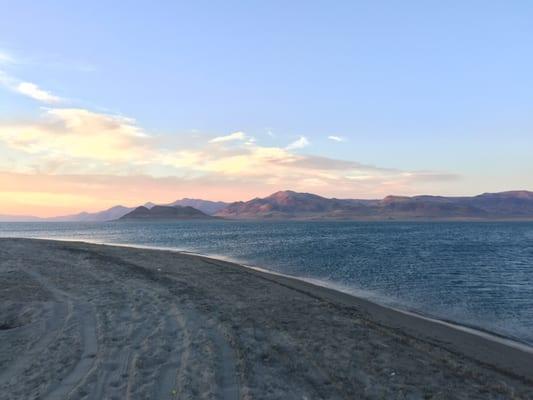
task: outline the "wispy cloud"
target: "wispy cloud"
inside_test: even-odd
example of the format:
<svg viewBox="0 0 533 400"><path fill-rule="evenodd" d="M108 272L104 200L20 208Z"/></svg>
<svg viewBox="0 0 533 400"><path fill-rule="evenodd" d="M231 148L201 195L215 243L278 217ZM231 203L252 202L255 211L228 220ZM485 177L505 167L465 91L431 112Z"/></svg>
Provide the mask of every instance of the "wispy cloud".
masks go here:
<svg viewBox="0 0 533 400"><path fill-rule="evenodd" d="M13 57L7 53L1 50L0 51L0 64L3 64L12 63L15 61Z"/></svg>
<svg viewBox="0 0 533 400"><path fill-rule="evenodd" d="M28 82L20 82L16 87L16 91L35 100L49 104L59 103L61 100L61 98L50 93L40 88L35 84Z"/></svg>
<svg viewBox="0 0 533 400"><path fill-rule="evenodd" d="M7 147L35 155L60 157L66 160L83 159L111 163L123 162L142 159L146 154L146 136L133 120L118 116L95 113L84 109L67 108L63 109L47 109L39 122L26 122L10 124L0 124L0 139Z"/></svg>
<svg viewBox="0 0 533 400"><path fill-rule="evenodd" d="M17 93L28 97L40 102L47 104L56 104L62 101L63 99L41 88L36 84L31 82L23 81L13 76L2 69L0 69L0 84L10 90ZM15 64L16 62L15 58L5 52L0 51L0 66L8 64Z"/></svg>
<svg viewBox="0 0 533 400"><path fill-rule="evenodd" d="M243 141L247 139L247 135L243 132L241 131L237 131L225 136L222 136L216 137L210 140L209 143L221 143L233 141Z"/></svg>
<svg viewBox="0 0 533 400"><path fill-rule="evenodd" d="M56 104L61 102L65 100L58 96L54 95L48 91L42 89L37 85L33 83L29 82L21 81L8 74L4 71L0 70L0 85L6 88L11 91L31 98L42 103L49 104Z"/></svg>
<svg viewBox="0 0 533 400"><path fill-rule="evenodd" d="M327 137L329 138L327 139L337 142L344 142L347 140L343 137L331 135Z"/></svg>
<svg viewBox="0 0 533 400"><path fill-rule="evenodd" d="M297 140L289 144L286 148L288 150L300 149L306 147L310 144L309 140L304 136L300 136Z"/></svg>

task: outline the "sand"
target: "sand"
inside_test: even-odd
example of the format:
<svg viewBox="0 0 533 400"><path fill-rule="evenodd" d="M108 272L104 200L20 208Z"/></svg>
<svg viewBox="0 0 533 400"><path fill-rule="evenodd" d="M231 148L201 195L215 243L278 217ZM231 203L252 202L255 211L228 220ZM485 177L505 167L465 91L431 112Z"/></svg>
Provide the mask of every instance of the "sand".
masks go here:
<svg viewBox="0 0 533 400"><path fill-rule="evenodd" d="M259 272L232 263L181 253L70 242L21 239L0 239L0 399L349 399L533 399L533 354L526 348L515 347L448 326L401 313L348 295L293 279Z"/></svg>

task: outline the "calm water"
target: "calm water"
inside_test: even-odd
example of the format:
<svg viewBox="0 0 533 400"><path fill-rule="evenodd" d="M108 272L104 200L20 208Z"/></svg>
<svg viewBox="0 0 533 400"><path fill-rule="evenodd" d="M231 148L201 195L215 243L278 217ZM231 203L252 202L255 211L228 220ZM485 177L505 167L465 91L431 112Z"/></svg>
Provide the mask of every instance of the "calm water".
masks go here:
<svg viewBox="0 0 533 400"><path fill-rule="evenodd" d="M503 334L533 344L533 223L490 223L310 222L231 222L227 221L205 222L189 221L176 223L0 223L0 236L39 237L88 240L100 242L167 247L227 258L243 263L301 277L317 279L351 292L387 304Z"/></svg>

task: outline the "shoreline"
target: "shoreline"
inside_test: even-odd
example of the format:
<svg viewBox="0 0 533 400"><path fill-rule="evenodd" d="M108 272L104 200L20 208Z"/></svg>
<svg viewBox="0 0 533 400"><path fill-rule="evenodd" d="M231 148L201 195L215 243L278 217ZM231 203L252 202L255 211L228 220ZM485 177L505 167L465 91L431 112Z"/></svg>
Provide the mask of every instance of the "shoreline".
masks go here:
<svg viewBox="0 0 533 400"><path fill-rule="evenodd" d="M383 304L334 288L319 284L320 281L313 282L306 279L275 272L261 268L194 253L171 250L160 250L156 248L146 248L153 250L175 252L179 254L185 254L212 261L225 263L233 267L241 268L246 271L258 273L266 279L281 284L285 284L293 289L303 291L310 295L335 302L341 302L349 306L354 306L370 314L372 319L390 328L398 328L412 334L418 338L422 335L432 343L436 339L445 343L448 350L454 347L467 356L482 362L490 364L505 372L518 372L518 376L525 377L533 382L533 347L505 336L463 325L453 322L429 317L418 313L400 309ZM500 352L515 351L525 354L518 363L504 361L496 354ZM487 349L497 357L482 355L471 345L478 339L487 343L479 343L480 347ZM440 328L452 331L451 336L446 332L439 332ZM126 245L120 247L131 247ZM465 346L466 341L469 345Z"/></svg>
<svg viewBox="0 0 533 400"><path fill-rule="evenodd" d="M401 398L449 398L474 399L529 398L533 385L533 352L498 340L457 328L452 325L403 312L323 286L220 259L173 250L145 249L138 246L88 243L76 240L1 238L0 245L0 399L53 398L158 398L288 399Z"/></svg>
<svg viewBox="0 0 533 400"><path fill-rule="evenodd" d="M471 326L454 321L440 318L412 310L403 309L395 306L356 294L348 289L344 291L340 285L333 284L313 278L300 277L275 271L259 266L249 265L232 259L223 255L211 255L169 247L106 242L63 238L57 238L37 237L33 238L17 237L5 238L10 239L36 240L79 243L106 246L148 250L163 251L197 257L210 260L216 262L222 262L231 264L235 266L263 274L275 276L298 282L302 282L315 287L329 290L344 295L352 297L358 302L366 302L379 307L411 317L420 319L483 338L533 355L533 345L525 341L509 336L475 326Z"/></svg>
<svg viewBox="0 0 533 400"><path fill-rule="evenodd" d="M77 223L102 224L105 223L140 223L147 222L170 223L193 221L194 222L250 222L259 223L300 222L345 222L349 223L358 222L375 222L392 223L396 222L403 223L435 223L456 222L475 223L479 222L496 223L529 223L533 222L533 216L506 217L492 218L459 217L455 218L445 217L419 217L401 218L397 217L393 218L384 217L376 218L346 218L294 217L260 217L256 218L250 217L231 217L211 216L211 218L169 219L129 219L97 220L57 220L53 217L33 220L29 219L11 220L12 219L0 220L0 223L58 223L62 224Z"/></svg>

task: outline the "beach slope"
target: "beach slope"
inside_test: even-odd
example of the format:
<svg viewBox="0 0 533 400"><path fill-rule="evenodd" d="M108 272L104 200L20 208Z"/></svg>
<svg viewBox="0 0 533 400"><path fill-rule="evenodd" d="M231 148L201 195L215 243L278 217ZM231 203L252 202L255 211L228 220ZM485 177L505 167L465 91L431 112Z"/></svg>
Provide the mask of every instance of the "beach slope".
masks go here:
<svg viewBox="0 0 533 400"><path fill-rule="evenodd" d="M509 399L533 398L533 354L528 350L399 312L338 292L293 279L252 270L232 263L181 253L70 242L21 239L0 239L0 399L367 399Z"/></svg>

